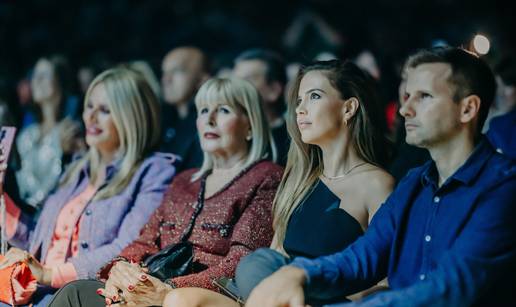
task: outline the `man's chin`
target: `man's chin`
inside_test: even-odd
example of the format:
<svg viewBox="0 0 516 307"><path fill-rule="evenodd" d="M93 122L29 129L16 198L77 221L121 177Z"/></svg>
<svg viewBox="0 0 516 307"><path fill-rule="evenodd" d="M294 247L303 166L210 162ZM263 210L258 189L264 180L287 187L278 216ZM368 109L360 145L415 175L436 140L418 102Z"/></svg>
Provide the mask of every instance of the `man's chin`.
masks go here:
<svg viewBox="0 0 516 307"><path fill-rule="evenodd" d="M413 146L421 148L425 148L424 143L419 139L412 137L411 137L407 135L405 140L407 144Z"/></svg>

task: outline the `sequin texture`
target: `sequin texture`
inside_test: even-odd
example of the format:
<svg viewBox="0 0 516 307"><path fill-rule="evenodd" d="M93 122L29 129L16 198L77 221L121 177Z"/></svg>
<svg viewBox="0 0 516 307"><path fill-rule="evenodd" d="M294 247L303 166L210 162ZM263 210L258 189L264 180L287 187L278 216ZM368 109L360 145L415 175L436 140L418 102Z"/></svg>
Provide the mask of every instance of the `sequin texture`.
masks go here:
<svg viewBox="0 0 516 307"><path fill-rule="evenodd" d="M223 276L233 277L238 260L258 248L269 246L272 239L272 221L271 210L274 197L282 176L282 168L270 162L263 161L254 165L248 169L220 191L205 200L204 207L197 219L189 240L194 244L195 266L198 270L190 275L174 278L173 283L178 287L199 287L216 290L212 283L213 279ZM187 226L195 208L200 187L200 180L191 183L191 177L195 170L190 170L182 173L177 176L166 193L162 203L142 230L139 238L122 251L121 256L131 261L140 262L148 256L173 243L177 243L184 230Z"/></svg>

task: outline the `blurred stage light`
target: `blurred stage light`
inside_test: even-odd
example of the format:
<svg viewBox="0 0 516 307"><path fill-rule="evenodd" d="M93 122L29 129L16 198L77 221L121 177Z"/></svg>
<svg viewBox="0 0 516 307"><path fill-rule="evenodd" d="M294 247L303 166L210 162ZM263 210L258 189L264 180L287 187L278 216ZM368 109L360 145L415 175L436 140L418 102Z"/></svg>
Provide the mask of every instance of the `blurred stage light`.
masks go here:
<svg viewBox="0 0 516 307"><path fill-rule="evenodd" d="M484 55L488 53L490 49L490 42L487 37L483 36L484 35L476 34L473 40L473 46L475 50L475 52L481 55Z"/></svg>

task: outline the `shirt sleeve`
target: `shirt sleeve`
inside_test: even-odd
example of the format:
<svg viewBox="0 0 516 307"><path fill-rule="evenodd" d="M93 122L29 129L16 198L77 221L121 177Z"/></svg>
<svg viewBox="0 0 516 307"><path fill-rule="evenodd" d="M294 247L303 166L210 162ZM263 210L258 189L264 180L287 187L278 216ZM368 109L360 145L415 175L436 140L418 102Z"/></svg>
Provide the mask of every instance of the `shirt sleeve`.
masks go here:
<svg viewBox="0 0 516 307"><path fill-rule="evenodd" d="M513 219L516 214L516 193L516 179L495 188L482 196L469 222L452 247L440 260L435 270L429 273L425 279L406 288L380 293L362 302L355 303L348 306L469 306L475 303L488 292L492 294L496 287L502 291L497 295L490 296L490 305L496 306L495 299L503 300L503 294L507 295L507 286L514 285L516 256L516 224Z"/></svg>
<svg viewBox="0 0 516 307"><path fill-rule="evenodd" d="M230 250L226 255L218 264L210 267L202 272L175 278L171 280L176 287L199 287L216 291L219 289L212 284L213 280L223 276L234 276L237 264L242 257L245 256L257 248L269 246L272 239L273 230L272 229L271 210L272 204L279 181L279 177L274 179L270 178L262 182L255 195L245 209L235 225L232 233Z"/></svg>
<svg viewBox="0 0 516 307"><path fill-rule="evenodd" d="M394 237L396 221L393 211L400 189L394 191L379 209L373 218L366 233L344 250L334 254L313 259L299 257L294 259L290 265L303 269L307 278L305 286L308 296L319 299L329 299L358 292L376 284L387 275L391 243Z"/></svg>

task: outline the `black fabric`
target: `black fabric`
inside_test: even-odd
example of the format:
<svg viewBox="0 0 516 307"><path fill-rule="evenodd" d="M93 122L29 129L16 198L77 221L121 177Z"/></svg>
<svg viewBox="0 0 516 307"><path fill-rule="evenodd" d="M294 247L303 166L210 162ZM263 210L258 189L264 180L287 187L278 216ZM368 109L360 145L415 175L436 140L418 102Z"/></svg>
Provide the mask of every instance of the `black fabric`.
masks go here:
<svg viewBox="0 0 516 307"><path fill-rule="evenodd" d="M67 284L58 291L48 306L57 307L106 307L105 298L96 293L97 289L105 287L104 283L94 280L78 280Z"/></svg>
<svg viewBox="0 0 516 307"><path fill-rule="evenodd" d="M290 137L287 130L285 121L282 125L271 129L272 136L276 146L277 150L277 164L284 166L286 165L290 143Z"/></svg>
<svg viewBox="0 0 516 307"><path fill-rule="evenodd" d="M144 260L143 267L148 268L148 274L157 278L163 281L172 278L189 274L193 272L193 261L194 257L193 246L191 242L180 242L178 243L172 244L161 250L155 254Z"/></svg>
<svg viewBox="0 0 516 307"><path fill-rule="evenodd" d="M404 119L400 116L398 127L396 133L396 137L395 152L392 160L388 167L388 171L395 179L397 184L408 172L411 169L422 165L431 159L429 152L426 149L407 144L405 140L406 138L406 133L404 125Z"/></svg>
<svg viewBox="0 0 516 307"><path fill-rule="evenodd" d="M328 188L323 182L319 180L292 215L288 224L283 245L284 248L290 257L304 256L303 257L313 258L334 253L342 250L352 243L364 233L358 221L350 215L344 210L340 208L340 199L334 194Z"/></svg>
<svg viewBox="0 0 516 307"><path fill-rule="evenodd" d="M161 123L162 129L160 151L167 152L179 155L182 160L178 168L178 172L192 168L197 168L201 166L203 158L203 154L200 145L196 127L196 117L197 115L195 106L192 101L189 106L189 111L186 118L180 118L178 113L176 107L166 103L162 105Z"/></svg>

